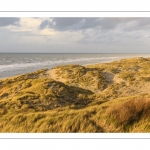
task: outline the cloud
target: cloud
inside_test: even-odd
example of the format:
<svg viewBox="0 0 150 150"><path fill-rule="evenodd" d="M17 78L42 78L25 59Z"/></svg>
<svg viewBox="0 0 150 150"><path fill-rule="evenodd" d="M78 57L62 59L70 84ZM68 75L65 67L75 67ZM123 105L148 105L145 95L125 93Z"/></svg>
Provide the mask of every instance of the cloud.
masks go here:
<svg viewBox="0 0 150 150"><path fill-rule="evenodd" d="M140 17L132 18L134 17L129 18L123 17L124 18L116 17L104 17L106 18L88 17L84 18L78 17L60 17L62 18L57 17L55 18L47 19L42 21L40 25L40 29L42 30L46 28L49 28L58 31L76 31L81 30L92 29L104 31L114 30L115 29L120 28L120 30L129 31L141 30L145 30L149 28L150 26L150 18L138 18Z"/></svg>
<svg viewBox="0 0 150 150"><path fill-rule="evenodd" d="M136 20L132 20L132 21L126 23L126 24L127 25L122 28L126 31L132 31L139 30L137 31L142 30L148 31L150 28L150 18L137 18Z"/></svg>
<svg viewBox="0 0 150 150"><path fill-rule="evenodd" d="M46 20L42 21L40 25L40 29L49 28L51 28L55 30L62 31L68 31L66 30L73 31L85 29L92 28L98 26L99 26L99 22L101 18L86 18L70 17L62 17L60 18L52 18L52 20Z"/></svg>
<svg viewBox="0 0 150 150"><path fill-rule="evenodd" d="M129 17L94 17L66 17L42 18L44 17L36 18L28 18L24 17L22 18L0 18L0 36L1 48L0 52L14 51L29 51L36 52L36 51L43 52L41 51L48 52L81 52L82 49L86 52L105 52L106 49L108 53L110 50L114 52L136 52L141 49L141 51L149 52L150 45L149 41L150 37L150 17L145 18L135 17L137 18Z"/></svg>
<svg viewBox="0 0 150 150"><path fill-rule="evenodd" d="M73 31L87 29L94 28L98 28L104 30L113 29L120 24L128 22L130 22L137 19L138 18L105 18L89 17L85 18L73 17L62 17L60 18L52 18L52 20L48 20L48 19L41 22L40 27L40 29L49 28L51 28L55 30L62 31L66 31L68 30Z"/></svg>
<svg viewBox="0 0 150 150"><path fill-rule="evenodd" d="M13 25L17 25L18 27L20 19L21 18L13 17L0 17L0 27L5 26Z"/></svg>
<svg viewBox="0 0 150 150"><path fill-rule="evenodd" d="M40 29L44 29L50 27L51 26L51 22L49 20L45 20L41 22L43 23L40 24Z"/></svg>

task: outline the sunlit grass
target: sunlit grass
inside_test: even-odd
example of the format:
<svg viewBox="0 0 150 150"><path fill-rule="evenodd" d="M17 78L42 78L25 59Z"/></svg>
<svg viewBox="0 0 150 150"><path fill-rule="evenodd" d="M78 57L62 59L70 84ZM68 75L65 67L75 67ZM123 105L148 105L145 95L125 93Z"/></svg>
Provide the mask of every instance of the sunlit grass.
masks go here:
<svg viewBox="0 0 150 150"><path fill-rule="evenodd" d="M85 67L78 65L59 66L54 68L56 79L47 76L47 69L40 70L35 72L6 79L0 81L0 132L68 132L120 132L150 132L150 94L149 90L150 84L150 59L142 58L136 58L132 59L124 59L110 63L91 65ZM63 81L56 80L60 78Z"/></svg>

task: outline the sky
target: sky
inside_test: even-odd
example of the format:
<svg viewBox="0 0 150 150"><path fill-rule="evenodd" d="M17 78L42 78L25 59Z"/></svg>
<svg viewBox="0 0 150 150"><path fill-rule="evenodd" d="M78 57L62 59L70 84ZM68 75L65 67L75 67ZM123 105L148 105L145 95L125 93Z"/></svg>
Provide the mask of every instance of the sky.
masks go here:
<svg viewBox="0 0 150 150"><path fill-rule="evenodd" d="M22 17L0 17L0 53L150 53L150 18L148 17L143 18L135 17L136 18L128 17L87 17L83 18L79 17L52 17L48 18L40 17L33 17L28 18Z"/></svg>

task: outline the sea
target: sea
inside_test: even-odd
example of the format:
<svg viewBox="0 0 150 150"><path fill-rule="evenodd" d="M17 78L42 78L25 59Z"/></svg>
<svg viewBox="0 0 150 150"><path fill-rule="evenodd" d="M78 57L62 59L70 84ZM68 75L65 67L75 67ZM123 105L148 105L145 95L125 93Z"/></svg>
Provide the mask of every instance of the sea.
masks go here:
<svg viewBox="0 0 150 150"><path fill-rule="evenodd" d="M49 53L0 53L0 79L9 77L17 75L26 73L33 72L40 69L44 69L46 68L50 69L56 66L72 64L77 64L85 66L85 65L92 64L104 63L122 59L126 58L143 57L150 57L150 54L99 54L95 54L87 53L81 54L73 53L63 53L59 54Z"/></svg>

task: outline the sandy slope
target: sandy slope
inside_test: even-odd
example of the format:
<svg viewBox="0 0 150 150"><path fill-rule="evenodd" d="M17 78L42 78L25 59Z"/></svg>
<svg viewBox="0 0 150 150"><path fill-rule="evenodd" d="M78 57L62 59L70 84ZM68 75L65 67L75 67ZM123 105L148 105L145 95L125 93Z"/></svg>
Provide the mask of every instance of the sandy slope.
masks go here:
<svg viewBox="0 0 150 150"><path fill-rule="evenodd" d="M58 66L49 70L47 69L39 70L35 72L17 76L6 79L0 80L0 131L3 132L150 132L150 81L150 58L141 58L125 59L108 63L83 66L74 64L72 65Z"/></svg>

